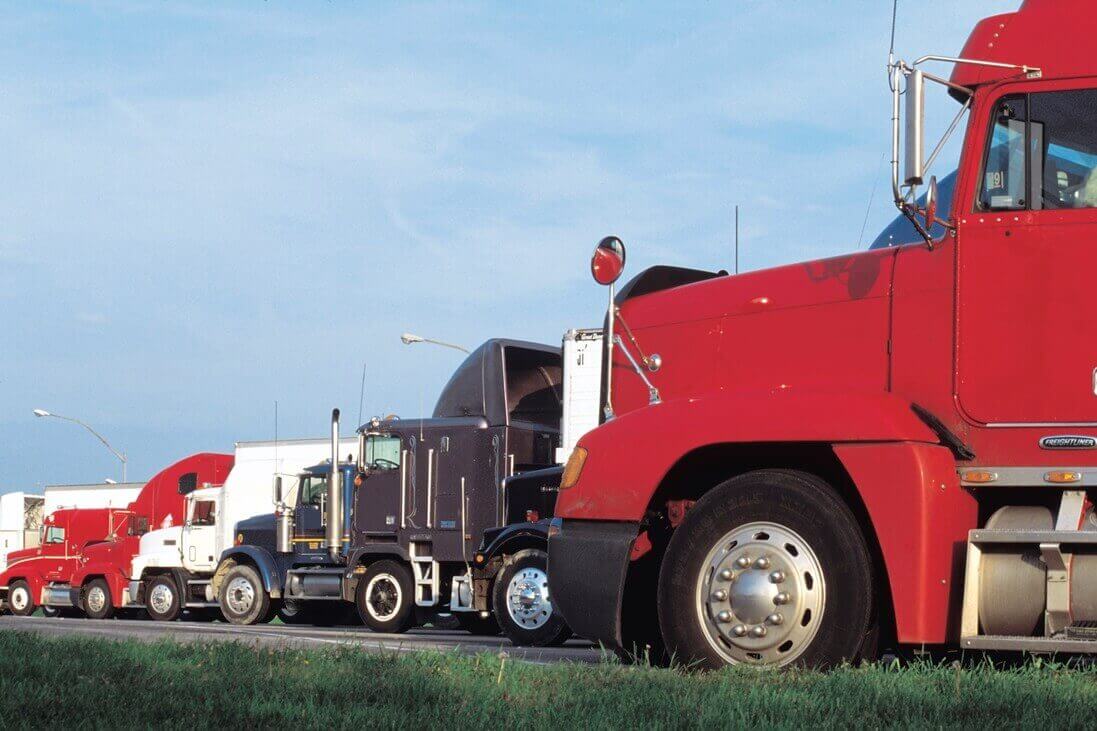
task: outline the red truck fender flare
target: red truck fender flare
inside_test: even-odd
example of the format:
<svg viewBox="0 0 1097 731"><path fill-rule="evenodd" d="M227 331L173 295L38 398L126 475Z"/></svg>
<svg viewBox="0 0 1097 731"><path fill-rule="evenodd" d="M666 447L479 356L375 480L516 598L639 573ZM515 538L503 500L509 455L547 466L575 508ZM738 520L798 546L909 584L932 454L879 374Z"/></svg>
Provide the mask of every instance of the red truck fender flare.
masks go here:
<svg viewBox="0 0 1097 731"><path fill-rule="evenodd" d="M699 448L723 444L824 443L828 444L908 442L939 444L938 436L913 412L910 402L888 393L800 391L794 388L779 388L765 391L735 391L663 402L624 414L587 433L578 443L588 453L579 481L573 488L560 490L556 515L564 518L639 521L665 476L680 460Z"/></svg>

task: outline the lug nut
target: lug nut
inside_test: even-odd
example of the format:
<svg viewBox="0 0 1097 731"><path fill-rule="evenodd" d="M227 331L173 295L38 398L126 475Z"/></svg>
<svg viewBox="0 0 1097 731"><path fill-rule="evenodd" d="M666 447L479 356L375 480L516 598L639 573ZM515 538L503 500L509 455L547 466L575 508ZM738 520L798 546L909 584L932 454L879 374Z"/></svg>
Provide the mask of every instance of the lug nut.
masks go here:
<svg viewBox="0 0 1097 731"><path fill-rule="evenodd" d="M721 571L719 575L722 580L729 581L733 578L733 573L730 568L726 568Z"/></svg>
<svg viewBox="0 0 1097 731"><path fill-rule="evenodd" d="M732 632L735 636L740 637L744 637L747 633L747 629L743 624L738 624L732 628Z"/></svg>
<svg viewBox="0 0 1097 731"><path fill-rule="evenodd" d="M718 613L717 616L717 620L722 623L726 623L731 621L731 613L725 610Z"/></svg>
<svg viewBox="0 0 1097 731"><path fill-rule="evenodd" d="M737 559L736 564L739 568L747 568L750 564L749 558L745 556L741 556L741 557Z"/></svg>
<svg viewBox="0 0 1097 731"><path fill-rule="evenodd" d="M789 593L785 592L780 592L773 599L774 603L778 605L782 605L786 604L790 601L790 597Z"/></svg>
<svg viewBox="0 0 1097 731"><path fill-rule="evenodd" d="M783 583L786 577L783 571L777 570L772 572L769 576L770 582L775 583Z"/></svg>
<svg viewBox="0 0 1097 731"><path fill-rule="evenodd" d="M751 637L756 638L761 638L766 636L767 632L766 626L758 625L751 628L750 633Z"/></svg>
<svg viewBox="0 0 1097 731"><path fill-rule="evenodd" d="M726 591L721 588L713 593L713 599L717 601L724 601L727 599L728 595Z"/></svg>
<svg viewBox="0 0 1097 731"><path fill-rule="evenodd" d="M770 562L768 558L763 556L758 559L757 560L754 565L756 569L763 570L769 568Z"/></svg>
<svg viewBox="0 0 1097 731"><path fill-rule="evenodd" d="M766 621L768 624L776 626L783 624L783 615L779 613L774 613L767 616Z"/></svg>

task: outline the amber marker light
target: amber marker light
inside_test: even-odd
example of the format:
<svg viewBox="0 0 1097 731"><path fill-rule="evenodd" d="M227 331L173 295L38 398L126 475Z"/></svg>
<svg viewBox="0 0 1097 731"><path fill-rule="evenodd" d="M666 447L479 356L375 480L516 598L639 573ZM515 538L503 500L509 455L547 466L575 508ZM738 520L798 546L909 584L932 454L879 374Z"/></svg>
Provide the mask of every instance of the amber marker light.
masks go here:
<svg viewBox="0 0 1097 731"><path fill-rule="evenodd" d="M994 472L983 470L971 470L961 473L961 479L965 482L979 484L991 483L998 479L998 475Z"/></svg>
<svg viewBox="0 0 1097 731"><path fill-rule="evenodd" d="M1050 471L1043 476L1046 482L1057 484L1081 482L1082 476L1080 472L1072 471Z"/></svg>
<svg viewBox="0 0 1097 731"><path fill-rule="evenodd" d="M581 447L576 447L571 454L565 467L561 480L560 489L567 489L573 487L578 481L580 476L588 454L587 450Z"/></svg>

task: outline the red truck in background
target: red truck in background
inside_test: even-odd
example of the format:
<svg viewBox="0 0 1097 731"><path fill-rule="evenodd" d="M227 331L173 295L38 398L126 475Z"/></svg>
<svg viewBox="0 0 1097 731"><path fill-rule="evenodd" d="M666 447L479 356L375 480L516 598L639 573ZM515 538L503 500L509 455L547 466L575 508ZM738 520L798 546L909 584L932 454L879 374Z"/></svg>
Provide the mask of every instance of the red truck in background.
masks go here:
<svg viewBox="0 0 1097 731"><path fill-rule="evenodd" d="M1097 321L1088 298L1097 264L1097 60L1091 50L1097 18L1088 0L1026 0L1018 11L984 19L973 31L959 58L932 56L888 63L893 96L893 187L901 218L866 252L733 276L667 267L649 268L609 298L604 423L578 441L565 471L549 541L549 572L552 600L575 632L626 652L648 651L711 667L732 663L825 666L875 655L882 645L1074 653L1097 652L1097 522L1090 496L1097 487ZM957 171L938 184L926 172L941 148L926 156L922 126L925 87L942 84L968 117ZM602 283L613 282L623 266L623 246L615 238L601 244L591 268ZM905 116L905 173L899 174L900 119ZM933 63L953 64L947 80L924 70Z"/></svg>
<svg viewBox="0 0 1097 731"><path fill-rule="evenodd" d="M113 530L115 524L126 521L126 511L120 509L103 508L99 509L59 509L44 518L38 547L10 552L8 568L3 578L7 593L6 604L13 614L26 617L34 612L41 603L45 587L54 582L66 581L77 568L79 556L88 543L101 540Z"/></svg>
<svg viewBox="0 0 1097 731"><path fill-rule="evenodd" d="M0 574L0 609L6 608L19 615L29 615L39 607L63 612L79 611L92 618L109 618L118 608L134 605L128 594L132 560L139 551L140 536L151 529L180 523L183 519L184 496L202 485L222 485L233 465L232 455L201 453L185 458L168 467L149 480L133 502L125 509L68 509L56 511L44 521L42 545L35 549L11 553L7 570Z"/></svg>

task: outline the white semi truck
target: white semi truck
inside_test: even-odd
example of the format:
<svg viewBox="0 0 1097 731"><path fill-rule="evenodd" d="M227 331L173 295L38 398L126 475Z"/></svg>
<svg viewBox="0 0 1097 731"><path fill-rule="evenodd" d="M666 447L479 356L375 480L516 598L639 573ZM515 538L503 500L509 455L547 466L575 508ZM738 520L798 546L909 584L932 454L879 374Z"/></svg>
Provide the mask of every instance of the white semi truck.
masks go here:
<svg viewBox="0 0 1097 731"><path fill-rule="evenodd" d="M297 488L297 477L306 468L321 462L330 455L331 441L324 439L302 439L288 441L240 442L236 444L234 466L223 486L198 488L186 496L185 520L183 525L149 531L141 537L139 553L133 559L129 593L138 605L143 605L153 619L165 621L176 619L186 609L196 617L207 617L217 612L217 598L210 589L210 580L222 553L235 542L234 528L238 521L274 511L274 481L280 477L283 494L293 495ZM358 448L357 439L350 438L340 441L341 452L353 461Z"/></svg>

